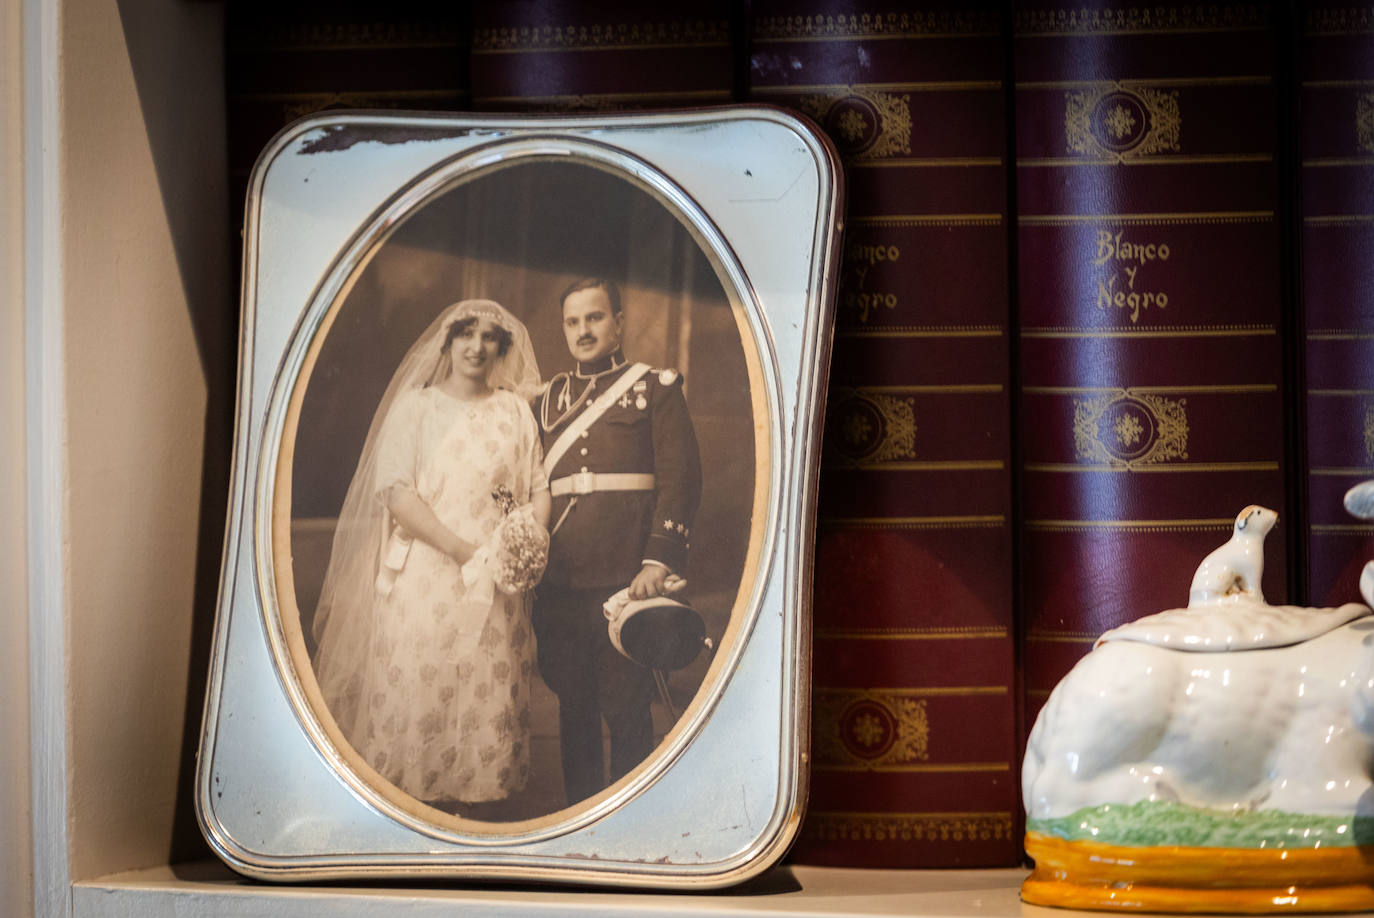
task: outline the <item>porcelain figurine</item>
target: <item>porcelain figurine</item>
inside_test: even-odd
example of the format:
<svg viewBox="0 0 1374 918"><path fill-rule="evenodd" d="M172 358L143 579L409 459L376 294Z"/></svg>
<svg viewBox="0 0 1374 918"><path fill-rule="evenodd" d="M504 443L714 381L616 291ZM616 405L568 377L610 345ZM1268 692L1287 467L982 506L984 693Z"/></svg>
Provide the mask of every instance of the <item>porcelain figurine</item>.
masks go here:
<svg viewBox="0 0 1374 918"><path fill-rule="evenodd" d="M1264 537L1278 519L1273 511L1252 505L1238 515L1231 539L1205 558L1192 581L1188 607L1153 614L1107 632L1052 692L1029 737L1021 781L1027 813L1026 848L1037 866L1021 889L1026 902L1064 907L1179 912L1336 911L1374 909L1374 618L1368 605L1353 603L1326 609L1268 605L1260 591ZM1374 567L1371 561L1359 582L1364 600L1374 606Z"/></svg>

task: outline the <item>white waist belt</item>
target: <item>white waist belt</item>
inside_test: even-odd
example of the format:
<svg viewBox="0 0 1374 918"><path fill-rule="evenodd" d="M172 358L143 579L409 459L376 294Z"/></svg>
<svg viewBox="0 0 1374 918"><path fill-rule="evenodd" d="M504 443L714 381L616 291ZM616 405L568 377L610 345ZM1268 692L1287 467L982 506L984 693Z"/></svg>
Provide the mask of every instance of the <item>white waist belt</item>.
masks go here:
<svg viewBox="0 0 1374 918"><path fill-rule="evenodd" d="M550 486L551 495L555 497L571 494L582 495L600 491L633 491L652 490L655 486L655 478L653 474L643 473L600 473L582 472L554 480Z"/></svg>

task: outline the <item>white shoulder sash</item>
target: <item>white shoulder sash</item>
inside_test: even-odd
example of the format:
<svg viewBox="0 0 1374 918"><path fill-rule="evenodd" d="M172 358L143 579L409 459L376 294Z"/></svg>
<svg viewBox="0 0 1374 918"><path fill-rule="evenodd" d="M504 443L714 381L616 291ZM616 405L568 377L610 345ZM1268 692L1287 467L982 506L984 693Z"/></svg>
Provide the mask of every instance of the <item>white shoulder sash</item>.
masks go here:
<svg viewBox="0 0 1374 918"><path fill-rule="evenodd" d="M545 455L543 465L547 476L552 477L554 467L576 440L611 407L614 402L650 371L651 367L644 363L635 363L574 420L555 441Z"/></svg>

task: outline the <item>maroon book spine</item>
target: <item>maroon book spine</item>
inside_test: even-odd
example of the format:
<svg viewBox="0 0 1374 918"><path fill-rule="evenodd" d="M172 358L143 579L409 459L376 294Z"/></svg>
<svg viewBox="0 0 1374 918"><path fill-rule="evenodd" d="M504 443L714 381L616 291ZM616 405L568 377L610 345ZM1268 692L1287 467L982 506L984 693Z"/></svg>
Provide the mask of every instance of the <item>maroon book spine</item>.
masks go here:
<svg viewBox="0 0 1374 918"><path fill-rule="evenodd" d="M423 8L389 12L382 8L319 3L274 5L235 2L226 7L226 73L228 153L234 220L240 219L250 171L260 152L278 131L301 117L330 109L462 110L469 107L467 22L457 6L446 10Z"/></svg>
<svg viewBox="0 0 1374 918"><path fill-rule="evenodd" d="M1027 726L1052 689L1102 631L1145 614L1186 605L1192 576L1204 556L1228 538L1236 513L1253 502L1285 513L1283 322L1278 204L1276 61L1277 37L1267 5L1023 5L1016 7L1014 47L1018 228L1019 390L1022 462L1022 598ZM1283 529L1268 535L1263 590L1272 603L1287 596Z"/></svg>
<svg viewBox="0 0 1374 918"><path fill-rule="evenodd" d="M734 83L733 48L729 0L671 0L649 4L627 0L518 0L480 4L473 10L472 79L474 107L489 111L580 111L642 109L722 104L732 101Z"/></svg>
<svg viewBox="0 0 1374 918"><path fill-rule="evenodd" d="M1342 494L1348 487L1374 476L1374 9L1327 5L1307 9L1300 58L1302 223L1300 233L1304 314L1308 477L1305 483L1309 526L1306 534L1310 601L1318 605L1333 605L1357 599L1359 571L1374 554L1374 525L1350 517L1342 507Z"/></svg>
<svg viewBox="0 0 1374 918"><path fill-rule="evenodd" d="M845 161L849 206L821 477L815 577L812 791L795 859L816 864L880 867L990 866L1015 864L1019 857L1010 509L1005 38L997 6L867 5L799 0L760 0L753 5L751 98L805 112L828 132Z"/></svg>

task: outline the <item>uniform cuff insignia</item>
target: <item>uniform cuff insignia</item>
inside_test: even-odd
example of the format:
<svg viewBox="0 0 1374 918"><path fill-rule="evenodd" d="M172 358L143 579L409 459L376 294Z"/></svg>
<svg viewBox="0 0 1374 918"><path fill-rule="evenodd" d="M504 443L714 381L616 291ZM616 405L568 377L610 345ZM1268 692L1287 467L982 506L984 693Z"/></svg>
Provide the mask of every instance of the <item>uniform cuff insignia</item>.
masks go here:
<svg viewBox="0 0 1374 918"><path fill-rule="evenodd" d="M664 530L671 533L674 532L686 538L690 536L690 529L683 523L673 521L672 519L664 518L662 525Z"/></svg>

